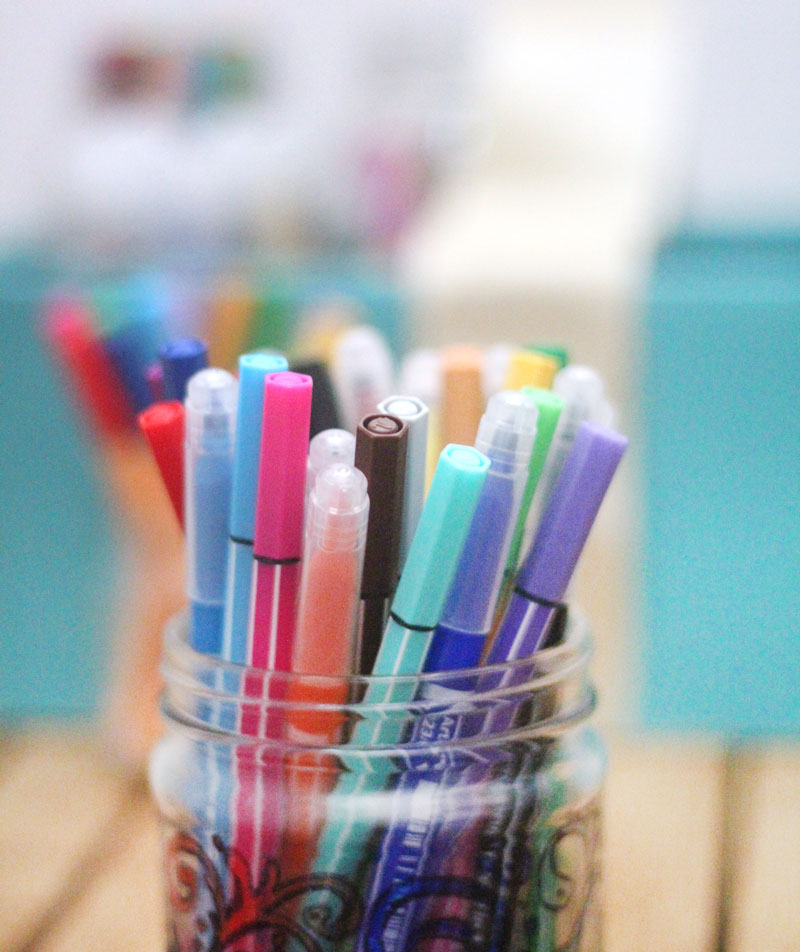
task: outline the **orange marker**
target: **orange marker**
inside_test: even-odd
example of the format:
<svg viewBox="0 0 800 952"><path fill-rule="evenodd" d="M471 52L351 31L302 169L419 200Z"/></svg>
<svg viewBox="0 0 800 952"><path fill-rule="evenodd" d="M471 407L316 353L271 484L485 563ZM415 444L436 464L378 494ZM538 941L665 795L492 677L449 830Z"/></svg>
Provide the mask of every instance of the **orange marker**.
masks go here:
<svg viewBox="0 0 800 952"><path fill-rule="evenodd" d="M290 704L287 720L287 741L312 746L325 746L337 742L342 721L337 711L309 711L308 705L341 704L347 702L347 676L353 672L355 661L356 630L369 508L366 477L356 468L342 463L329 466L318 475L309 502L297 623L292 656L292 671L297 675L331 678L314 683L311 677L291 681L287 697ZM311 867L318 837L325 819L324 801L337 779L333 759L323 754L293 752L287 755L286 770L289 814L282 851L291 867L283 872L289 877L301 875Z"/></svg>
<svg viewBox="0 0 800 952"><path fill-rule="evenodd" d="M447 349L442 356L442 382L441 437L443 444L457 443L470 446L474 443L483 410L482 375L483 353L476 347L463 345Z"/></svg>

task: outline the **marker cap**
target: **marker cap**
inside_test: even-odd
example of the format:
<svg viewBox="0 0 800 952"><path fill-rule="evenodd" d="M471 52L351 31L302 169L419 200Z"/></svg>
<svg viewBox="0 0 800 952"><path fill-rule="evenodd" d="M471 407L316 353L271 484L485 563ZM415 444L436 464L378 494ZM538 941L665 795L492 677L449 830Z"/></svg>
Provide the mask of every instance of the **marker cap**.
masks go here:
<svg viewBox="0 0 800 952"><path fill-rule="evenodd" d="M208 366L208 350L205 342L197 338L189 337L187 338L175 338L165 343L160 352L160 361L163 373L165 399L184 400L188 381L194 374Z"/></svg>
<svg viewBox="0 0 800 952"><path fill-rule="evenodd" d="M482 379L483 355L479 348L464 345L448 348L442 356L442 429L444 439L450 442L470 445L474 442L483 409L483 398Z"/></svg>
<svg viewBox="0 0 800 952"><path fill-rule="evenodd" d="M313 384L312 407L311 411L310 432L312 439L322 431L338 428L340 424L340 418L333 387L326 364L318 361L310 361L298 362L292 361L291 370L311 377Z"/></svg>
<svg viewBox="0 0 800 952"><path fill-rule="evenodd" d="M521 349L513 351L510 356L505 383L505 389L519 389L525 385L546 389L551 387L558 368L558 364L555 358L544 354L528 350Z"/></svg>
<svg viewBox="0 0 800 952"><path fill-rule="evenodd" d="M180 524L184 526L184 454L185 412L184 405L178 401L156 402L137 416L138 424L152 451L174 510Z"/></svg>
<svg viewBox="0 0 800 952"><path fill-rule="evenodd" d="M489 458L473 447L449 443L441 452L429 493L392 605L392 613L405 623L432 629L438 623L464 541L470 526L478 498L489 468Z"/></svg>
<svg viewBox="0 0 800 952"><path fill-rule="evenodd" d="M235 376L220 368L207 368L195 373L188 382L185 404L186 414L186 433L187 445L193 450L201 452L206 450L215 451L232 443L235 429L237 394L238 385Z"/></svg>
<svg viewBox="0 0 800 952"><path fill-rule="evenodd" d="M367 488L367 479L359 469L344 463L336 463L327 467L317 475L310 497L306 530L306 543L309 548L320 548L330 551L346 551L358 549L363 543L366 534L370 504Z"/></svg>
<svg viewBox="0 0 800 952"><path fill-rule="evenodd" d="M592 421L608 427L612 423L613 410L606 398L603 380L595 370L584 365L570 364L557 374L553 383L553 391L562 398L569 416Z"/></svg>
<svg viewBox="0 0 800 952"><path fill-rule="evenodd" d="M286 370L288 366L286 359L280 355L256 353L242 355L239 359L239 385L236 438L235 443L230 528L231 536L251 542L254 533L260 447L264 401L264 381L268 374Z"/></svg>
<svg viewBox="0 0 800 952"><path fill-rule="evenodd" d="M529 457L536 435L538 412L536 404L531 396L518 390L505 390L490 396L486 410L481 419L475 444L476 448L490 456L495 471L517 474Z"/></svg>
<svg viewBox="0 0 800 952"><path fill-rule="evenodd" d="M313 488L316 477L325 468L336 463L354 464L356 439L352 433L342 429L335 428L323 430L312 437L309 446L307 465L307 486L309 493Z"/></svg>
<svg viewBox="0 0 800 952"><path fill-rule="evenodd" d="M370 499L370 515L361 592L363 597L390 597L397 579L403 512L408 426L398 417L383 413L366 416L358 426L356 438L355 465L366 477Z"/></svg>
<svg viewBox="0 0 800 952"><path fill-rule="evenodd" d="M628 443L624 436L599 424L585 422L580 425L571 449L552 492L532 547L517 577L517 585L532 597L558 603L562 598L606 492Z"/></svg>
<svg viewBox="0 0 800 952"><path fill-rule="evenodd" d="M258 495L254 540L254 552L257 556L279 559L299 557L301 553L309 425L313 384L309 376L286 371L267 375L264 386L264 405L258 481Z"/></svg>

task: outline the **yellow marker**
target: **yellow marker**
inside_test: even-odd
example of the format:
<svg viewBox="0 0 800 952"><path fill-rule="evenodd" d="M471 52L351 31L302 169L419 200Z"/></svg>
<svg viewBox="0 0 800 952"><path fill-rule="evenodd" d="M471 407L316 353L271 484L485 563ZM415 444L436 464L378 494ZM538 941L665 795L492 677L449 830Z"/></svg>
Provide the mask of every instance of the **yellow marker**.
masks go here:
<svg viewBox="0 0 800 952"><path fill-rule="evenodd" d="M558 362L555 358L536 352L520 349L513 352L510 357L504 387L508 390L517 390L527 386L548 390L552 387L553 380L558 369Z"/></svg>

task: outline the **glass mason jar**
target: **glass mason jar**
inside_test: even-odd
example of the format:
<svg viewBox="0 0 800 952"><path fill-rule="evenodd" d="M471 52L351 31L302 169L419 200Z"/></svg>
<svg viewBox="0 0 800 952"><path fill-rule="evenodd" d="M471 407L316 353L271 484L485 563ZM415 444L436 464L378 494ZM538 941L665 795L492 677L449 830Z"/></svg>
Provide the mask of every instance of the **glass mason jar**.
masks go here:
<svg viewBox="0 0 800 952"><path fill-rule="evenodd" d="M164 665L166 730L151 758L151 782L162 820L171 949L187 952L401 952L418 948L435 952L532 952L600 949L600 795L605 769L605 748L588 721L596 702L587 671L592 645L583 619L571 613L562 642L526 660L486 668L404 678L328 678L272 673L233 665L192 651L187 645L185 619L176 619L167 629Z"/></svg>

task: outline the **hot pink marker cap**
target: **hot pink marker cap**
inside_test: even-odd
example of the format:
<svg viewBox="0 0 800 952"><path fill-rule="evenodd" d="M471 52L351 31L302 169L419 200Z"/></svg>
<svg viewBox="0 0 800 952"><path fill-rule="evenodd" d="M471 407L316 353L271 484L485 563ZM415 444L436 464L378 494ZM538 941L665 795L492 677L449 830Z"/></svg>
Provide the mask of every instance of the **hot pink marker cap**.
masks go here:
<svg viewBox="0 0 800 952"><path fill-rule="evenodd" d="M304 503L312 392L312 380L310 376L287 371L270 374L265 379L264 408L261 440L254 545L254 555L260 558L283 560L300 558L302 546Z"/></svg>

